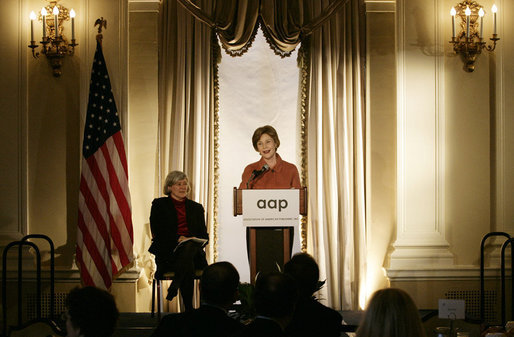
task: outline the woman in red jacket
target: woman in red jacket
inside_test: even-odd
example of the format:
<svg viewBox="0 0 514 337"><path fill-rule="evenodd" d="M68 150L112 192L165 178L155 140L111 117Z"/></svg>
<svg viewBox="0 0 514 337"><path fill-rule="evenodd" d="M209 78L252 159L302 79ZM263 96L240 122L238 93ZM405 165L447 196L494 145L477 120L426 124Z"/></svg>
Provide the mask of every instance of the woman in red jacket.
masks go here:
<svg viewBox="0 0 514 337"><path fill-rule="evenodd" d="M255 150L260 154L261 158L259 161L249 164L245 169L242 175L242 180L239 187L241 189L283 189L294 188L298 189L301 188L298 170L294 164L284 161L277 152L280 142L278 135L275 129L271 125L266 125L256 129L252 137L252 143Z"/></svg>
<svg viewBox="0 0 514 337"><path fill-rule="evenodd" d="M266 125L256 129L252 137L252 143L255 150L259 153L261 157L259 161L247 165L242 175L242 180L239 187L241 189L300 189L301 187L298 170L294 164L284 161L277 152L280 142L277 132L271 125ZM260 227L256 229L256 241L264 244L268 244L270 238L276 238L274 232L278 229L275 227ZM281 259L280 255L270 253L268 257L276 261L268 261L261 264L260 268L265 269L259 271L270 271L275 269L276 263L281 263ZM248 226L246 233L248 257L250 261L250 231ZM294 227L289 232L289 252L291 252L293 243L294 233ZM284 256L286 260L290 256ZM262 245L257 242L257 246ZM279 251L271 249L271 251Z"/></svg>

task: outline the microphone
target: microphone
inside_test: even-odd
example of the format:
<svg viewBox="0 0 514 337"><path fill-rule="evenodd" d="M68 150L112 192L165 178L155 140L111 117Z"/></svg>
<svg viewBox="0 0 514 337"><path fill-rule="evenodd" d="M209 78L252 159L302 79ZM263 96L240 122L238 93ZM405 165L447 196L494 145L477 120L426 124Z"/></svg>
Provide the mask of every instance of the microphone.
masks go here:
<svg viewBox="0 0 514 337"><path fill-rule="evenodd" d="M259 170L254 170L252 174L254 179L268 170L269 170L269 166L268 164L264 164L262 168Z"/></svg>
<svg viewBox="0 0 514 337"><path fill-rule="evenodd" d="M270 169L269 165L268 164L264 164L262 168L259 170L254 170L252 173L252 174L246 184L247 189L249 189L249 184L256 178L264 173Z"/></svg>

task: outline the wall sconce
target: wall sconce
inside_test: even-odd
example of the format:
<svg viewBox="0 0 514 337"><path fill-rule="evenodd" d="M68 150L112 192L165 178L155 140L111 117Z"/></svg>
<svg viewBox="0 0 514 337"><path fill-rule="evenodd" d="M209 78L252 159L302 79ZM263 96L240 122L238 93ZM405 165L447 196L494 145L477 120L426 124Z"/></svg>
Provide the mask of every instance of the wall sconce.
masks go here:
<svg viewBox="0 0 514 337"><path fill-rule="evenodd" d="M470 0L466 0L456 5L457 9L452 8L450 12L452 19L452 40L449 42L453 44L454 51L462 56L464 63L464 69L468 72L473 72L475 60L484 48L489 51L493 51L496 47L496 43L499 39L497 33L497 9L496 5L492 5L493 21L493 33L490 39L494 43L488 47L483 40L483 24L485 12L482 6L475 1ZM456 36L456 27L455 18L456 14L461 19L460 24L460 31Z"/></svg>
<svg viewBox="0 0 514 337"><path fill-rule="evenodd" d="M35 51L38 46L34 39L34 20L42 21L42 39L40 42L42 45L41 53L45 55L49 61L55 77L59 77L61 74L62 59L67 55L74 55L74 47L78 45L75 39L75 13L73 9L69 10L56 2L60 0L50 0L48 5L42 8L38 16L33 11L30 13L31 41L28 47L32 49L32 54L34 58L38 58L40 53ZM71 17L71 43L69 43L63 33L63 22L68 21Z"/></svg>

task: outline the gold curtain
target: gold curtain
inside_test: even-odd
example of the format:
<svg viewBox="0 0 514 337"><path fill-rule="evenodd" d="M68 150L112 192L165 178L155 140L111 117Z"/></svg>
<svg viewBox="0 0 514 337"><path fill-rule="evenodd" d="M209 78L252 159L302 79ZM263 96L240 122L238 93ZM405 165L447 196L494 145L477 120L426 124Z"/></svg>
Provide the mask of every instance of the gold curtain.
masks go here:
<svg viewBox="0 0 514 337"><path fill-rule="evenodd" d="M365 59L362 52L361 33L362 22L359 20L361 7L359 1L350 1L310 36L309 57L309 71L307 116L308 154L309 223L307 227L308 251L314 255L327 281L327 286L321 290L333 308L352 309L363 308L365 304L366 264L365 199L365 126L364 89L361 63ZM314 11L319 12L329 4L329 0L320 0Z"/></svg>
<svg viewBox="0 0 514 337"><path fill-rule="evenodd" d="M362 0L206 0L193 2L189 0L163 0L160 61L159 180L171 168L183 168L196 186L194 197L213 213L209 221L211 236L211 261L216 259L217 135L217 69L218 51L216 42L209 33L215 32L223 48L232 56L240 56L250 47L259 23L269 44L278 56L287 56L302 42L300 57L302 69L302 107L307 115L303 123L304 150L302 164L302 181L309 187L309 214L306 227L308 252L314 255L320 265L322 277L327 279L327 286L322 291L330 306L340 309L354 309L364 306L366 262L364 184L365 159L364 146L364 95L361 56Z"/></svg>
<svg viewBox="0 0 514 337"><path fill-rule="evenodd" d="M165 177L172 170L182 170L187 174L192 184L191 198L204 205L207 213L207 224L210 229L214 227L215 214L212 210L216 210L214 197L215 167L215 153L216 101L213 86L216 77L214 73L219 50L211 42L214 33L210 28L197 20L173 0L161 2L160 14L159 79L159 107L157 164L155 195L160 196ZM215 238L211 230L211 242L208 251L210 261L215 260ZM201 2L208 11L211 1L206 0Z"/></svg>

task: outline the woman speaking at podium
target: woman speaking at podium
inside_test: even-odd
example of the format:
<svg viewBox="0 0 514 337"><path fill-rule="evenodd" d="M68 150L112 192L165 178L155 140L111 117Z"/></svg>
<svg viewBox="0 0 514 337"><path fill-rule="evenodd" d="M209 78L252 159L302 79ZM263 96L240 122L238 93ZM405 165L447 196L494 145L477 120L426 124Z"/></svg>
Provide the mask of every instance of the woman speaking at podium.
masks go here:
<svg viewBox="0 0 514 337"><path fill-rule="evenodd" d="M271 125L266 125L256 129L253 134L252 139L253 148L262 156L260 160L246 166L242 175L242 180L238 189L300 189L301 186L298 171L294 164L284 161L277 152L280 142L278 135L275 129ZM264 272L276 270L276 263L280 260L285 262L289 260L292 248L294 233L294 228L291 228L286 231L282 228L270 227L247 227L246 233L247 239L247 248L250 264L255 266L255 272L261 271ZM289 256L284 256L284 236L289 232ZM250 239L250 228L255 229L255 241L252 243ZM254 244L254 252L260 251L259 257L256 255L252 258L251 249ZM274 252L269 248L275 245L281 245L281 247ZM252 277L256 275L251 272ZM280 237L276 234L280 232Z"/></svg>
<svg viewBox="0 0 514 337"><path fill-rule="evenodd" d="M242 175L242 180L239 187L241 189L286 189L293 188L297 189L301 188L298 170L294 164L284 161L277 152L280 142L278 135L275 129L269 125L265 125L255 130L252 139L252 143L255 150L261 155L261 159L254 163L247 165Z"/></svg>

